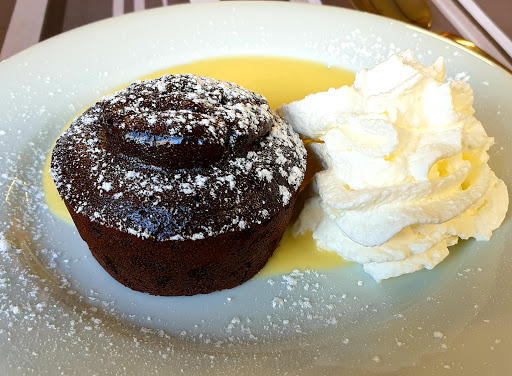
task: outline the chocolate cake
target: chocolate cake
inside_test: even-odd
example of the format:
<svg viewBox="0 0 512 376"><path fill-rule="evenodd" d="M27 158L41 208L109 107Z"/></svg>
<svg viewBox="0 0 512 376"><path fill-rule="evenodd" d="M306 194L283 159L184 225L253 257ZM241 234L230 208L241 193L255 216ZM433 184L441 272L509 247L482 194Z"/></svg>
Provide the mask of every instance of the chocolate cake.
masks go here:
<svg viewBox="0 0 512 376"><path fill-rule="evenodd" d="M277 246L289 220L306 167L306 151L298 135L270 109L264 97L234 84L205 77L185 75L167 75L155 80L139 81L112 95L106 96L79 116L57 142L52 155L52 176L81 236L99 263L117 280L132 289L156 295L192 295L234 287L251 278L263 267Z"/></svg>

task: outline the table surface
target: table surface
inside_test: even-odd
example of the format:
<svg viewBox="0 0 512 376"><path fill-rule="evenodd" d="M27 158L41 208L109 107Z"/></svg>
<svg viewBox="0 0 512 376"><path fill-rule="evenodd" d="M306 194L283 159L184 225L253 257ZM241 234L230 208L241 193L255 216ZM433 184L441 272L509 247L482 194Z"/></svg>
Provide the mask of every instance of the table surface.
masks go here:
<svg viewBox="0 0 512 376"><path fill-rule="evenodd" d="M41 41L61 33L95 21L152 8L192 2L221 1L219 0L0 0L0 61L5 59ZM446 32L461 36L473 42L507 67L512 70L512 24L509 20L512 9L512 2L499 0L428 0L432 14L432 23L431 30L438 32ZM298 2L307 2L315 4L353 8L351 0L290 0ZM387 0L364 0L374 2Z"/></svg>

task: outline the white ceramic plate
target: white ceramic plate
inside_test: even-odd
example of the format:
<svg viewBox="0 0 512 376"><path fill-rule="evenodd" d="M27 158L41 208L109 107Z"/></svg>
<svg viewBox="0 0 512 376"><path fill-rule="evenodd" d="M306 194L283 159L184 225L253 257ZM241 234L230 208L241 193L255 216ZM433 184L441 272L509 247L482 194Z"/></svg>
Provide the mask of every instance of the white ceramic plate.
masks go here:
<svg viewBox="0 0 512 376"><path fill-rule="evenodd" d="M507 374L511 366L512 336L512 255L509 251L510 214L489 243L463 242L454 248L449 258L431 272L423 271L377 285L355 265L325 272L254 279L235 289L194 297L163 298L134 292L115 283L96 263L73 227L52 216L45 207L40 180L44 159L62 128L79 110L115 87L151 72L208 57L245 54L284 56L309 59L356 70L374 65L392 53L409 47L423 63L431 63L439 54L446 57L449 76L466 79L475 90L477 116L497 142L491 152L491 167L512 188L511 157L512 77L492 63L434 35L390 20L336 8L284 3L227 3L175 6L125 16L90 25L46 41L0 64L0 171L1 175L0 300L0 368L4 374L132 374L299 375L440 374Z"/></svg>

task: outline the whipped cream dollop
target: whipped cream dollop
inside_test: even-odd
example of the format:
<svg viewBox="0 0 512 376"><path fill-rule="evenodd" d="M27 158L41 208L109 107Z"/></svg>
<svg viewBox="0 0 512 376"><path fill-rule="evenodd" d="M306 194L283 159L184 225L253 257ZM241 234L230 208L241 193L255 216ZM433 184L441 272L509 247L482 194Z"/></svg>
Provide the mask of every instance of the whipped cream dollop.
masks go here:
<svg viewBox="0 0 512 376"><path fill-rule="evenodd" d="M472 88L464 81L447 81L444 59L439 57L431 66L424 66L414 60L409 50L393 56L371 69L366 69L357 74L353 85L318 93L279 108L278 113L302 136L313 141L307 145L320 161L325 169L315 174L312 186L313 196L307 200L294 228L296 236L311 230L319 248L337 252L345 258L362 264L365 271L378 281L426 268L431 269L448 255L448 247L463 239L489 240L493 231L503 222L508 206L508 192L504 182L496 177L488 165L488 150L494 142L474 116Z"/></svg>

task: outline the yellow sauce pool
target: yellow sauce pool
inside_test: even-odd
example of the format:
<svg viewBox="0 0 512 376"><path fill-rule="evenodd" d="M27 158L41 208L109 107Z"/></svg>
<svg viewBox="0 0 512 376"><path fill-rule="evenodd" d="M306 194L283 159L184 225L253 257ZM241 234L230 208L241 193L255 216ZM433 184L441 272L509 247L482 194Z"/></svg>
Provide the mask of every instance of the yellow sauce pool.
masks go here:
<svg viewBox="0 0 512 376"><path fill-rule="evenodd" d="M309 94L353 83L354 73L347 70L331 67L318 63L294 59L277 57L258 57L244 56L209 59L178 66L153 73L140 79L156 78L165 74L190 73L212 77L217 79L231 81L265 96L273 110L282 104L301 99ZM310 269L315 270L331 269L347 262L335 252L329 252L318 248L310 233L294 238L289 228L283 237L281 243L265 267L258 275L263 276L288 273L295 269L302 270ZM51 159L49 154L46 161L42 179L47 205L52 213L62 219L71 223L71 218L56 189L49 172Z"/></svg>

